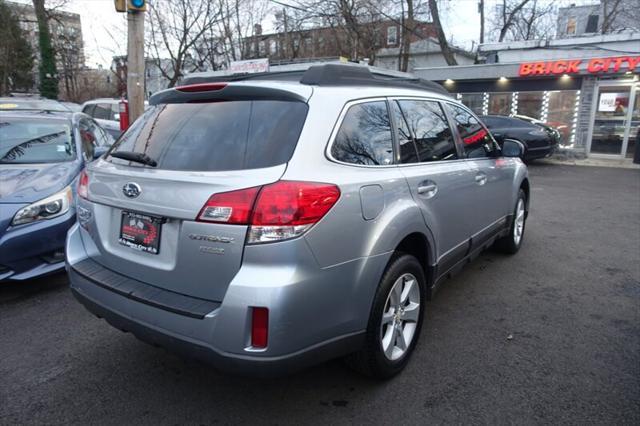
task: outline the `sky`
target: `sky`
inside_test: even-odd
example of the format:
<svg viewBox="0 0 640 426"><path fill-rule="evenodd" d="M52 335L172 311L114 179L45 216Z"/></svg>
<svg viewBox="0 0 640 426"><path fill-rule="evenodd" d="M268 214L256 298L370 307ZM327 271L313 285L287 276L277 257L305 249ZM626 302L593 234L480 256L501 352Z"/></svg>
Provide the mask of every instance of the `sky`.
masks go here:
<svg viewBox="0 0 640 426"><path fill-rule="evenodd" d="M64 9L81 15L82 28L85 47L86 66L93 68L98 66L109 67L111 63L111 56L126 54L126 14L116 12L113 0L68 0L67 4ZM468 49L472 49L473 43L478 41L480 21L477 6L477 0L452 0L442 3L441 17L448 38L452 39L455 45ZM485 8L487 16L496 3L496 0L487 0ZM263 24L263 29L268 30L272 19L268 18ZM13 0L24 3L30 3L30 0Z"/></svg>

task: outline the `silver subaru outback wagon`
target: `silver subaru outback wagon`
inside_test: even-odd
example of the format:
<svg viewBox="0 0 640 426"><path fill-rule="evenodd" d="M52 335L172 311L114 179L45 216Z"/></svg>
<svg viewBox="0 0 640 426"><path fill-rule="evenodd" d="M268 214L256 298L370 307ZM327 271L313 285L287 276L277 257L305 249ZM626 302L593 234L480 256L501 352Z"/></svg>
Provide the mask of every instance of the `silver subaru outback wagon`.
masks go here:
<svg viewBox="0 0 640 426"><path fill-rule="evenodd" d="M343 356L356 370L378 378L389 378L405 367L419 337L427 302L441 282L492 244L509 253L517 252L522 242L529 201L528 171L518 157L523 149L516 141L505 141L501 150L476 116L433 83L380 75L361 65L315 65L304 72L254 75L208 81L204 79L153 95L150 107L102 158L88 166L78 182L77 222L67 237L67 265L73 294L92 313L148 342L203 359L225 371L266 376L285 374L312 364Z"/></svg>

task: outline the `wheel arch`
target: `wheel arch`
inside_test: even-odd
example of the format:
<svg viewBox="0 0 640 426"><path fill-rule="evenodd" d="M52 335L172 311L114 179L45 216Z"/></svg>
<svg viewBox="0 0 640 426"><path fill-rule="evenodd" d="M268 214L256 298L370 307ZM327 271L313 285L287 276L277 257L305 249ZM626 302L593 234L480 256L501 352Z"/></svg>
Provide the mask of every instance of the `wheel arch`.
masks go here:
<svg viewBox="0 0 640 426"><path fill-rule="evenodd" d="M424 274L426 281L427 293L426 295L427 299L431 299L431 289L434 283L434 269L432 255L434 251L432 248L432 244L427 236L423 232L416 231L408 234L398 242L394 250L395 253L403 253L411 255L415 257L423 268ZM393 260L393 256L389 262L389 263Z"/></svg>

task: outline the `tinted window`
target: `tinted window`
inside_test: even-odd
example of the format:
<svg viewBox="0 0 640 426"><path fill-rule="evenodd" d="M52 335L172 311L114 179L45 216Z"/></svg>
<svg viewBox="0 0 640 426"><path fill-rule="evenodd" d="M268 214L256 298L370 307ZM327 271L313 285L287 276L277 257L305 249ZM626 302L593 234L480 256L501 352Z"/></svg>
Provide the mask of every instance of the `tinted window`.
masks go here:
<svg viewBox="0 0 640 426"><path fill-rule="evenodd" d="M121 137L114 145L114 151L143 152L156 161L159 169L207 171L235 170L268 167L286 163L292 156L307 114L307 105L299 102L265 101L237 101L190 104L168 104L151 107ZM110 158L114 162L129 162L116 158ZM131 166L141 166L132 162Z"/></svg>
<svg viewBox="0 0 640 426"><path fill-rule="evenodd" d="M456 105L448 104L455 121L457 128L463 143L465 157L472 158L487 157L494 151L495 147L493 139L489 133L476 117L466 110Z"/></svg>
<svg viewBox="0 0 640 426"><path fill-rule="evenodd" d="M404 100L399 102L412 134L418 151L418 158L420 162L438 161L458 158L454 140L451 130L448 125L444 112L438 102L432 101L422 101Z"/></svg>
<svg viewBox="0 0 640 426"><path fill-rule="evenodd" d="M391 105L394 118L394 123L397 129L398 141L401 163L413 163L418 162L418 156L414 141L404 115L396 101L393 101Z"/></svg>
<svg viewBox="0 0 640 426"><path fill-rule="evenodd" d="M71 135L71 127L67 122L57 120L0 118L0 163L53 163L74 160L76 151Z"/></svg>
<svg viewBox="0 0 640 426"><path fill-rule="evenodd" d="M393 163L393 149L391 127L386 102L381 101L358 104L350 107L345 116L331 149L332 155L336 160L354 164L371 165L387 165Z"/></svg>

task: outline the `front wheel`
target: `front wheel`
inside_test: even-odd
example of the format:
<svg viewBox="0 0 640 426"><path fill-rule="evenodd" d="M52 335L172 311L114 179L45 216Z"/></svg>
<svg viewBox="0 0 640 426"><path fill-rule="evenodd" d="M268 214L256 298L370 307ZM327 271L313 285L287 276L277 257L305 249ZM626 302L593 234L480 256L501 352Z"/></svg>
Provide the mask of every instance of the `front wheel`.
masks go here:
<svg viewBox="0 0 640 426"><path fill-rule="evenodd" d="M353 368L366 375L381 379L389 378L400 372L406 365L417 342L423 319L425 296L425 279L422 267L415 257L407 254L397 254L387 267L377 290L369 320L364 348L347 358L347 363Z"/></svg>
<svg viewBox="0 0 640 426"><path fill-rule="evenodd" d="M523 190L520 188L514 211L513 220L508 235L497 240L495 244L495 247L508 254L514 254L518 252L523 241L526 221L526 196Z"/></svg>

